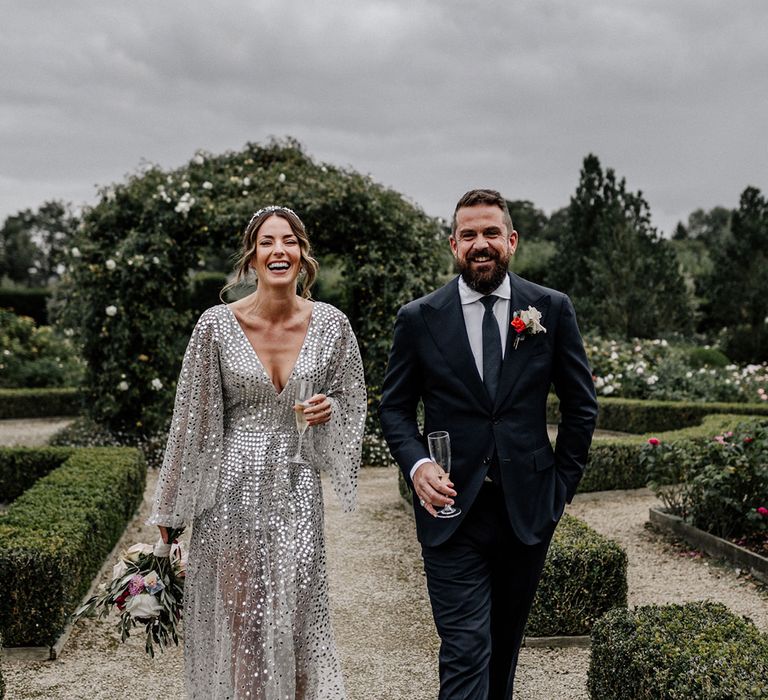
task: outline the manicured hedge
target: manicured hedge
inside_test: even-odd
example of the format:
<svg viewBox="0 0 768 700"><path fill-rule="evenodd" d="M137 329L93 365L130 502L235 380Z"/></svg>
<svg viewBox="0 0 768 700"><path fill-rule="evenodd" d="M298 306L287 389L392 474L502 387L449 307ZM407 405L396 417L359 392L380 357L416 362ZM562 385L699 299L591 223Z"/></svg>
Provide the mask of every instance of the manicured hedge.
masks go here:
<svg viewBox="0 0 768 700"><path fill-rule="evenodd" d="M68 616L75 610L106 557L114 546L142 499L147 469L139 451L127 448L84 448L74 450L67 460L15 500L0 518L0 620L0 630L6 646L45 646L53 644L64 627Z"/></svg>
<svg viewBox="0 0 768 700"><path fill-rule="evenodd" d="M51 290L43 288L15 289L6 288L0 288L0 308L6 308L21 316L28 316L34 319L38 325L48 325L47 305L51 295Z"/></svg>
<svg viewBox="0 0 768 700"><path fill-rule="evenodd" d="M737 415L716 415L705 416L700 425L679 430L616 438L603 438L594 440L590 449L587 466L584 476L578 487L579 492L592 492L596 491L639 488L647 485L647 477L639 462L640 451L650 437L656 437L662 440L678 440L682 439L701 440L711 440L713 436L725 430L733 429L742 418Z"/></svg>
<svg viewBox="0 0 768 700"><path fill-rule="evenodd" d="M589 696L596 700L665 700L760 698L768 698L768 637L747 619L734 615L721 603L697 602L683 605L647 606L631 610L613 610L596 623L592 631L592 649L588 680Z"/></svg>
<svg viewBox="0 0 768 700"><path fill-rule="evenodd" d="M39 479L62 465L65 460L71 455L73 449L64 447L39 449L33 448L8 448L0 447L0 502L9 502L14 500L35 483Z"/></svg>
<svg viewBox="0 0 768 700"><path fill-rule="evenodd" d="M79 391L73 388L43 388L41 389L0 389L0 419L12 419L77 415L81 410L81 399Z"/></svg>
<svg viewBox="0 0 768 700"><path fill-rule="evenodd" d="M760 403L712 403L673 401L661 401L600 397L599 402L598 425L599 429L641 434L666 430L675 430L698 425L706 416L714 414L768 415L768 402ZM556 396L550 395L548 402L548 422L556 424L559 420L559 401Z"/></svg>
<svg viewBox="0 0 768 700"><path fill-rule="evenodd" d="M610 609L627 606L627 556L623 549L615 542L599 534L582 521L566 514L560 521L552 541L526 630L527 636L564 636L588 634L596 620Z"/></svg>

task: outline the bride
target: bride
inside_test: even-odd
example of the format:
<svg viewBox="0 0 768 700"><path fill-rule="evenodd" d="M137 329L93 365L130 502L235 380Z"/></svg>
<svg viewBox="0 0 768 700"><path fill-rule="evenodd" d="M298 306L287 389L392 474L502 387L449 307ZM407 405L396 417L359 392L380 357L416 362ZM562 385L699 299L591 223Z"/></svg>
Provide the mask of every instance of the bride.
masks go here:
<svg viewBox="0 0 768 700"><path fill-rule="evenodd" d="M215 306L202 313L189 341L178 383L173 419L150 520L167 540L167 528L193 523L185 591L185 674L189 698L261 700L346 698L329 616L323 531L323 503L319 471L325 469L345 510L355 508L356 482L366 410L366 394L360 352L346 316L331 305L311 301L309 291L318 271L303 223L291 209L271 205L256 212L246 228L236 280L254 270L258 281L257 291L232 304ZM294 460L299 444L294 405L300 380L312 380L316 392L301 407L309 427L300 448L303 461Z"/></svg>

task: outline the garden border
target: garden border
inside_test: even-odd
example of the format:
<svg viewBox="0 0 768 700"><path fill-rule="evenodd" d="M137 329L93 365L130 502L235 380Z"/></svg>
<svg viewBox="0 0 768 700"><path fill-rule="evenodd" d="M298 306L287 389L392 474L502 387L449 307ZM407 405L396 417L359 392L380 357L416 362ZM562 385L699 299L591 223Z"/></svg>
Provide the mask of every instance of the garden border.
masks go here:
<svg viewBox="0 0 768 700"><path fill-rule="evenodd" d="M768 558L764 557L738 545L694 527L677 516L657 508L649 508L649 519L651 524L666 532L679 536L691 545L713 557L726 560L732 565L739 568L747 569L750 574L764 583L768 584Z"/></svg>

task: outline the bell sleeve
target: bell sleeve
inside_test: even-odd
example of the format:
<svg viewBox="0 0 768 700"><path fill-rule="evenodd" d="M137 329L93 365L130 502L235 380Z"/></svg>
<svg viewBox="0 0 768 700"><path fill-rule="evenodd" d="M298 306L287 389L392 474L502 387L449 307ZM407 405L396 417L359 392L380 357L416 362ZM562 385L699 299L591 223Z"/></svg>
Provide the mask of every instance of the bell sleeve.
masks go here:
<svg viewBox="0 0 768 700"><path fill-rule="evenodd" d="M331 404L331 419L326 423L313 428L313 448L321 468L329 474L335 492L345 512L354 511L357 503L357 477L361 460L362 441L366 420L367 398L362 361L357 341L347 318L339 312L340 319L327 374L328 380L325 393Z"/></svg>
<svg viewBox="0 0 768 700"><path fill-rule="evenodd" d="M193 331L185 353L177 387L174 410L165 453L155 493L153 507L147 524L179 527L190 524L195 516L213 505L217 486L223 436L223 406L222 385L219 360L219 335L215 307L203 313Z"/></svg>

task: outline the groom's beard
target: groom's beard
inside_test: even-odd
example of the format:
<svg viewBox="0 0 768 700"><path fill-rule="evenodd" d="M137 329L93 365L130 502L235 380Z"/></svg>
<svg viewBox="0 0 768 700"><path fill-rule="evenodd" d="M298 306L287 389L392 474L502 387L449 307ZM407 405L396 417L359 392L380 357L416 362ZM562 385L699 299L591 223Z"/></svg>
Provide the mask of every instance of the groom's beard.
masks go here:
<svg viewBox="0 0 768 700"><path fill-rule="evenodd" d="M507 272L510 255L501 257L496 251L490 250L486 254L494 263L493 267L487 271L480 271L472 269L471 263L479 254L474 254L461 261L456 261L462 277L467 285L476 292L486 295L492 292L502 283Z"/></svg>

